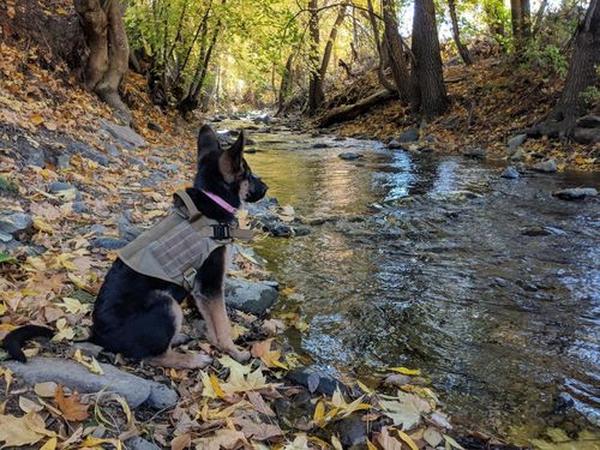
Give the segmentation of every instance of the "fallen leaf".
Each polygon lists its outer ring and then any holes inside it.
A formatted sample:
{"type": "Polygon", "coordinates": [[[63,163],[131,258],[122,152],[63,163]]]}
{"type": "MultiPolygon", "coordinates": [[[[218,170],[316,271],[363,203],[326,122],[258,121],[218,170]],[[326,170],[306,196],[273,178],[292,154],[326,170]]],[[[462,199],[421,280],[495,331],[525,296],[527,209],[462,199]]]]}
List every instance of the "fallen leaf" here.
{"type": "Polygon", "coordinates": [[[187,448],[191,445],[191,434],[187,433],[176,437],[172,439],[170,443],[171,449],[172,450],[183,450],[187,448]]]}
{"type": "Polygon", "coordinates": [[[35,402],[23,396],[19,396],[19,406],[22,411],[26,413],[32,412],[38,412],[42,410],[43,410],[43,406],[42,406],[35,402]]]}
{"type": "Polygon", "coordinates": [[[258,412],[267,416],[275,416],[275,413],[264,400],[261,394],[255,391],[250,391],[246,393],[247,398],[258,412]]]}
{"type": "Polygon", "coordinates": [[[26,445],[31,445],[36,443],[44,437],[44,434],[33,429],[30,425],[30,421],[27,420],[28,415],[34,414],[36,413],[29,413],[26,415],[21,417],[17,417],[10,415],[0,415],[0,442],[4,443],[3,447],[14,447],[26,445]]]}
{"type": "Polygon", "coordinates": [[[429,427],[424,431],[423,436],[423,438],[430,446],[435,448],[442,442],[443,438],[440,432],[433,427],[429,427]]]}
{"type": "Polygon", "coordinates": [[[420,369],[411,369],[404,367],[395,367],[388,369],[390,370],[404,375],[413,376],[419,376],[422,374],[421,373],[420,369]]]}
{"type": "Polygon", "coordinates": [[[401,439],[409,446],[411,450],[419,450],[418,446],[415,443],[411,437],[409,436],[404,432],[400,430],[395,430],[401,439]]]}
{"type": "Polygon", "coordinates": [[[81,421],[87,419],[89,415],[88,411],[89,405],[82,404],[79,399],[79,395],[76,391],[70,397],[65,397],[63,388],[59,385],[56,390],[55,395],[55,402],[62,413],[64,418],[69,421],[81,421]]]}
{"type": "Polygon", "coordinates": [[[279,360],[281,356],[281,352],[276,350],[275,351],[271,350],[271,347],[273,339],[271,338],[264,341],[255,343],[251,349],[252,356],[259,358],[267,367],[272,368],[280,368],[288,371],[288,366],[279,360]]]}
{"type": "Polygon", "coordinates": [[[39,450],[55,450],[57,446],[57,439],[56,437],[52,437],[47,441],[46,442],[39,450]]]}
{"type": "Polygon", "coordinates": [[[252,420],[241,418],[236,418],[233,423],[241,427],[241,430],[247,439],[252,439],[260,441],[271,441],[284,435],[282,431],[276,424],[256,423],[252,420]]]}
{"type": "Polygon", "coordinates": [[[381,431],[377,437],[377,441],[381,446],[385,450],[402,450],[402,443],[390,435],[387,427],[383,427],[381,431]]]}
{"type": "Polygon", "coordinates": [[[380,405],[384,408],[385,414],[393,420],[394,425],[401,426],[403,430],[410,430],[419,424],[421,420],[421,415],[431,412],[431,407],[428,402],[416,395],[398,392],[397,400],[384,400],[380,401],[380,405]]]}
{"type": "Polygon", "coordinates": [[[446,443],[446,449],[448,450],[451,448],[455,448],[461,450],[466,450],[461,445],[456,442],[453,438],[449,436],[444,434],[443,436],[446,443]]]}
{"type": "Polygon", "coordinates": [[[42,383],[38,383],[34,385],[34,391],[38,396],[46,398],[54,397],[58,386],[55,382],[44,382],[42,383]]]}

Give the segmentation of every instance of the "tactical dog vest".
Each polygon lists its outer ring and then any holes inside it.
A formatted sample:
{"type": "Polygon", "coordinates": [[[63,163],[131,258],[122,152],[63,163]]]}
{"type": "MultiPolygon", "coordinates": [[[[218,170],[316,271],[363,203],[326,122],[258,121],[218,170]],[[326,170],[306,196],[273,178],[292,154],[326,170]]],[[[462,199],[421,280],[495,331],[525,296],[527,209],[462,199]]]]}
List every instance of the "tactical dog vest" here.
{"type": "Polygon", "coordinates": [[[184,207],[174,207],[167,217],[142,234],[118,252],[119,258],[132,269],[139,273],[164,280],[178,285],[189,291],[192,289],[197,272],[213,250],[231,243],[235,238],[247,240],[252,239],[252,231],[248,229],[241,229],[237,226],[221,223],[202,215],[189,196],[185,191],[179,191],[174,195],[182,201],[184,207]]]}

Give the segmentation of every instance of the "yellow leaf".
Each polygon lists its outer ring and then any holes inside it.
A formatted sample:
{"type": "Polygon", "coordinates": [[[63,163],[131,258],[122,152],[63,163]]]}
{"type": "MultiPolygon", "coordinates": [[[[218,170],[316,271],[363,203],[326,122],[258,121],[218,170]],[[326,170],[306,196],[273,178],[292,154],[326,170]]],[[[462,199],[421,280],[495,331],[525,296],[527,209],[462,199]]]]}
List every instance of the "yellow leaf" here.
{"type": "Polygon", "coordinates": [[[332,435],[331,438],[331,443],[335,450],[343,450],[343,447],[339,439],[334,435],[332,435]]]}
{"type": "Polygon", "coordinates": [[[51,234],[53,234],[54,231],[51,225],[46,222],[42,219],[36,216],[33,220],[33,227],[39,231],[44,232],[51,234]]]}
{"type": "Polygon", "coordinates": [[[34,115],[30,116],[30,121],[33,125],[38,126],[44,123],[44,119],[41,115],[37,114],[32,114],[34,115]]]}
{"type": "Polygon", "coordinates": [[[409,376],[419,376],[422,374],[421,373],[420,369],[409,369],[405,367],[392,367],[394,368],[390,368],[390,370],[396,372],[409,376]]]}
{"type": "Polygon", "coordinates": [[[211,386],[216,396],[220,398],[224,398],[225,394],[221,386],[220,386],[218,378],[213,374],[211,373],[209,376],[211,386]]]}
{"type": "Polygon", "coordinates": [[[42,447],[41,446],[39,450],[55,450],[57,446],[57,438],[55,437],[51,437],[42,447]]]}
{"type": "Polygon", "coordinates": [[[357,380],[357,384],[362,391],[369,395],[372,395],[374,391],[367,386],[359,380],[357,380]]]}
{"type": "Polygon", "coordinates": [[[104,373],[101,367],[96,359],[92,356],[86,358],[78,348],[73,355],[73,359],[85,367],[91,372],[99,375],[103,375],[104,373]]]}
{"type": "Polygon", "coordinates": [[[411,449],[412,450],[419,450],[418,446],[416,444],[410,436],[404,432],[396,429],[396,431],[399,436],[411,449]]]}
{"type": "Polygon", "coordinates": [[[325,406],[323,401],[319,400],[316,405],[315,408],[313,416],[313,420],[317,426],[322,427],[324,424],[325,410],[325,406]]]}
{"type": "Polygon", "coordinates": [[[370,450],[378,450],[376,446],[369,440],[367,440],[367,449],[370,450]]]}
{"type": "Polygon", "coordinates": [[[56,391],[57,385],[55,382],[45,382],[39,383],[34,385],[34,391],[39,397],[43,397],[47,398],[54,397],[56,391]]]}
{"type": "Polygon", "coordinates": [[[123,448],[120,439],[101,438],[97,438],[92,436],[87,436],[85,440],[81,444],[80,448],[97,448],[101,449],[105,447],[101,444],[111,444],[115,449],[120,450],[123,448]]]}
{"type": "Polygon", "coordinates": [[[3,447],[14,447],[26,445],[31,445],[36,443],[43,438],[44,435],[31,428],[28,421],[26,420],[27,416],[17,417],[10,415],[0,415],[0,442],[3,442],[3,447]]]}

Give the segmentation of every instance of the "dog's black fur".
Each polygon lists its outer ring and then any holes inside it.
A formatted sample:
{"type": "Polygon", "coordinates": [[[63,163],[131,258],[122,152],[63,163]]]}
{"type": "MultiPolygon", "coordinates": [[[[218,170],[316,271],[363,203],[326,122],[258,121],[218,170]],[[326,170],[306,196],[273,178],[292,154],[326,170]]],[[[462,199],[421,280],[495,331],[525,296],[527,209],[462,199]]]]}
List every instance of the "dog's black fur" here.
{"type": "MultiPolygon", "coordinates": [[[[179,331],[173,301],[179,304],[188,296],[187,291],[175,284],[138,273],[117,258],[107,274],[95,303],[91,341],[112,352],[136,359],[156,357],[164,354],[169,350],[175,334],[179,331]]],[[[207,124],[200,129],[198,140],[198,164],[193,186],[186,189],[201,214],[224,223],[232,223],[236,218],[204,195],[203,190],[215,193],[237,209],[243,201],[258,202],[265,194],[268,186],[253,174],[243,156],[244,137],[242,132],[236,142],[228,150],[223,150],[214,131],[207,124]]],[[[206,302],[222,301],[225,270],[226,247],[219,247],[209,255],[198,273],[196,281],[201,298],[206,302]]],[[[47,328],[30,325],[14,330],[5,337],[3,345],[11,357],[24,361],[21,348],[25,341],[37,336],[49,336],[47,328]]]]}

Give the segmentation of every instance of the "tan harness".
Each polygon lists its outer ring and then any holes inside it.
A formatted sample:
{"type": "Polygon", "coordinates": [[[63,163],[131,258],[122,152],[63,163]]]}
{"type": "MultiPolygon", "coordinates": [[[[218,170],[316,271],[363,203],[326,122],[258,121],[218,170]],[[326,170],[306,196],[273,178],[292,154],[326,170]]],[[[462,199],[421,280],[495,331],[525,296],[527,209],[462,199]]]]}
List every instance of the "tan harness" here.
{"type": "Polygon", "coordinates": [[[211,253],[216,249],[231,243],[236,239],[248,240],[252,239],[253,233],[248,229],[242,229],[235,225],[224,224],[204,216],[196,207],[193,201],[185,191],[179,191],[173,194],[182,201],[184,208],[174,207],[167,217],[142,234],[118,252],[119,258],[128,266],[137,272],[176,284],[191,292],[195,278],[202,265],[211,253]]]}

